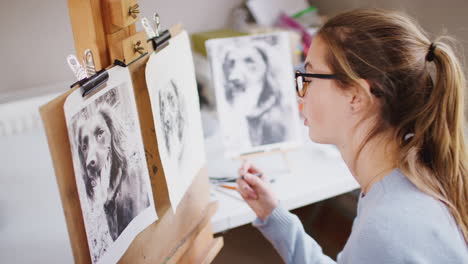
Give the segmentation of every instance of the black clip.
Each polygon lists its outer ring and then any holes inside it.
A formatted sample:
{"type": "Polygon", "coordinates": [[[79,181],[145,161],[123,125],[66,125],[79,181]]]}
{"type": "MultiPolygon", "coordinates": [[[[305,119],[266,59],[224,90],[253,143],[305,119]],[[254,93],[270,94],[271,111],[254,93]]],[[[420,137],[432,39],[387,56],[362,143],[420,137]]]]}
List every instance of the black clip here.
{"type": "MultiPolygon", "coordinates": [[[[86,72],[87,77],[79,80],[70,86],[73,88],[78,84],[82,93],[83,98],[84,97],[108,81],[109,77],[108,73],[104,68],[97,72],[96,73],[96,69],[94,61],[93,55],[90,49],[86,49],[84,53],[84,68],[86,72]]],[[[79,63],[78,61],[74,63],[79,63]]]]}
{"type": "Polygon", "coordinates": [[[154,51],[158,51],[162,49],[168,45],[169,44],[169,40],[171,37],[169,30],[165,30],[158,36],[156,36],[148,40],[148,43],[150,40],[153,44],[154,51]]]}
{"type": "Polygon", "coordinates": [[[154,12],[153,19],[155,24],[155,28],[154,32],[153,29],[146,18],[142,18],[142,24],[148,38],[147,42],[152,42],[154,51],[156,52],[162,49],[168,45],[169,44],[169,40],[171,37],[169,30],[166,30],[161,33],[159,32],[160,30],[160,18],[158,14],[154,12]]]}
{"type": "Polygon", "coordinates": [[[75,87],[78,84],[82,93],[83,98],[84,97],[99,87],[100,87],[107,82],[109,78],[109,74],[108,73],[105,69],[102,69],[95,74],[91,76],[78,81],[71,85],[71,88],[75,87]]]}

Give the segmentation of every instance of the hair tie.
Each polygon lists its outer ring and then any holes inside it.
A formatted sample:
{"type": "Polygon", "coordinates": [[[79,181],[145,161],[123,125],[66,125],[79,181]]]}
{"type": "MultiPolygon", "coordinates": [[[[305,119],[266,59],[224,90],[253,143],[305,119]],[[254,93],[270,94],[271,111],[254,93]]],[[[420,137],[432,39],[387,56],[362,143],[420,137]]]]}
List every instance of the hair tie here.
{"type": "Polygon", "coordinates": [[[426,61],[432,62],[434,60],[435,56],[434,51],[436,47],[437,46],[433,43],[431,43],[427,54],[426,57],[426,61]]]}

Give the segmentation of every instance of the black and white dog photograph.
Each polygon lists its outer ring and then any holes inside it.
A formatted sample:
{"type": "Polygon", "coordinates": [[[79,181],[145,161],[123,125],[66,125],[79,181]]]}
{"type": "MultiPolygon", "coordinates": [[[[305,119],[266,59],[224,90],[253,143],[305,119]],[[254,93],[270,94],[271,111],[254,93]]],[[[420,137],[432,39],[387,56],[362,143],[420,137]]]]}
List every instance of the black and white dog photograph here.
{"type": "Polygon", "coordinates": [[[140,129],[136,114],[136,107],[129,98],[130,94],[126,94],[128,87],[119,86],[107,90],[106,92],[92,99],[92,103],[88,104],[72,116],[68,125],[74,165],[76,179],[93,263],[100,263],[100,258],[108,252],[110,247],[121,235],[137,216],[152,205],[152,196],[149,178],[140,129]]]}
{"type": "Polygon", "coordinates": [[[294,140],[298,132],[297,103],[295,99],[293,77],[293,67],[290,58],[289,38],[286,33],[275,33],[266,35],[258,35],[210,40],[206,44],[212,70],[219,117],[224,136],[224,142],[226,147],[234,152],[250,151],[254,148],[258,148],[262,146],[283,143],[294,140]]]}

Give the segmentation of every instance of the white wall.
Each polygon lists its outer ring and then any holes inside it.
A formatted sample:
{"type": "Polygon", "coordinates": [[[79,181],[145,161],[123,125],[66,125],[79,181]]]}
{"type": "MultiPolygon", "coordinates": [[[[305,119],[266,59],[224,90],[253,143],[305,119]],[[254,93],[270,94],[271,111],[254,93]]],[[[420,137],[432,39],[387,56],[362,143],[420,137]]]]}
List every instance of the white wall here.
{"type": "MultiPolygon", "coordinates": [[[[1,82],[0,89],[0,103],[12,98],[33,96],[47,92],[63,91],[67,89],[66,84],[73,82],[73,76],[67,66],[65,59],[67,55],[75,52],[73,39],[66,0],[16,0],[12,1],[2,0],[0,4],[0,78],[1,82]]],[[[150,18],[156,10],[161,16],[162,29],[181,21],[187,30],[191,32],[220,28],[226,25],[231,9],[244,1],[240,0],[200,0],[194,1],[170,0],[139,0],[142,14],[150,18]]]]}
{"type": "Polygon", "coordinates": [[[327,15],[332,15],[345,10],[359,8],[368,8],[375,7],[380,8],[395,9],[403,11],[415,18],[422,26],[426,30],[431,33],[433,37],[437,36],[445,31],[451,35],[457,38],[463,46],[464,52],[468,53],[468,1],[464,0],[447,0],[443,1],[437,0],[414,0],[410,1],[404,0],[349,0],[345,1],[333,0],[312,0],[311,2],[318,7],[321,13],[327,15]]]}

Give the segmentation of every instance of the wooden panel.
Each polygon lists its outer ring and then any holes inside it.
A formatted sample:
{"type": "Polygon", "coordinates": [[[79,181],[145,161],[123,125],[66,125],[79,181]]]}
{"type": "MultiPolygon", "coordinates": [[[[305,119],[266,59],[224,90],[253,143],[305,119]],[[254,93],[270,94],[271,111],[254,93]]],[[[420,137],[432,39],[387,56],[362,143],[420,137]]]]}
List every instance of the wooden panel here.
{"type": "Polygon", "coordinates": [[[124,54],[122,46],[122,41],[129,37],[128,30],[124,29],[120,29],[119,31],[107,35],[107,38],[109,46],[109,55],[111,63],[112,61],[113,63],[115,59],[121,60],[119,61],[124,61],[124,54]]]}
{"type": "Polygon", "coordinates": [[[96,69],[99,70],[106,67],[110,64],[108,54],[106,39],[103,21],[101,14],[101,4],[100,0],[68,0],[70,18],[75,42],[76,53],[78,58],[82,58],[83,54],[86,49],[91,49],[94,57],[96,69]]]}
{"type": "Polygon", "coordinates": [[[203,258],[201,259],[200,263],[205,264],[211,263],[218,254],[222,248],[224,244],[224,242],[223,237],[218,237],[214,239],[213,239],[210,245],[206,254],[202,255],[203,258]]]}
{"type": "Polygon", "coordinates": [[[63,107],[66,98],[76,88],[61,95],[46,105],[40,108],[40,112],[42,117],[45,130],[47,137],[58,185],[68,230],[70,241],[75,263],[91,263],[91,259],[88,246],[82,213],[75,179],[71,154],[71,150],[63,107]]]}
{"type": "Polygon", "coordinates": [[[146,40],[146,33],[144,32],[139,32],[127,38],[121,42],[121,46],[123,51],[124,63],[128,64],[133,61],[139,57],[144,53],[148,52],[148,44],[146,40]],[[136,45],[140,48],[139,53],[136,49],[136,45]]]}
{"type": "Polygon", "coordinates": [[[104,27],[106,34],[112,34],[120,30],[124,29],[124,28],[114,25],[111,20],[111,1],[113,0],[101,0],[102,10],[101,14],[102,14],[103,21],[104,27]]]}
{"type": "Polygon", "coordinates": [[[129,11],[132,10],[139,12],[138,1],[136,0],[106,0],[109,1],[110,13],[110,22],[114,25],[118,27],[123,28],[128,26],[136,22],[139,17],[139,13],[134,13],[134,16],[131,15],[129,11]]]}
{"type": "Polygon", "coordinates": [[[133,24],[127,28],[123,28],[112,33],[107,35],[107,39],[109,52],[110,62],[114,62],[116,58],[117,59],[124,62],[126,61],[128,62],[132,61],[140,56],[140,54],[133,51],[133,42],[140,40],[144,48],[144,52],[147,52],[147,48],[146,35],[144,32],[135,33],[135,24],[133,24]],[[127,50],[124,49],[127,48],[127,50]]]}
{"type": "Polygon", "coordinates": [[[210,223],[204,226],[204,227],[196,237],[190,244],[190,247],[185,253],[177,262],[179,264],[207,263],[211,262],[223,246],[223,238],[219,237],[213,240],[212,228],[210,223]]]}

